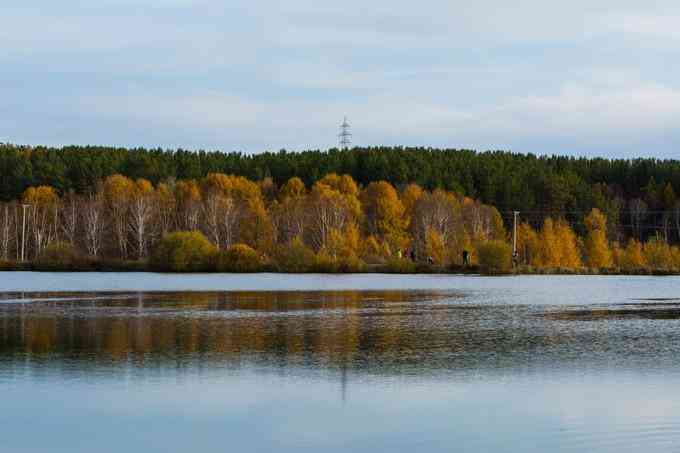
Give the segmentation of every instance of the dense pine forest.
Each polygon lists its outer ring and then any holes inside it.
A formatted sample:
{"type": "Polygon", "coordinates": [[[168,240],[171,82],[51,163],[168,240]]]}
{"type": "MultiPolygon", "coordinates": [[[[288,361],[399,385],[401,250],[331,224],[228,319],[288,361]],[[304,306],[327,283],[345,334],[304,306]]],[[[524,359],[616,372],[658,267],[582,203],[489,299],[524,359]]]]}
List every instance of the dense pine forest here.
{"type": "Polygon", "coordinates": [[[675,194],[680,190],[680,161],[647,159],[621,160],[537,156],[503,152],[418,148],[378,148],[253,154],[86,147],[47,148],[0,145],[0,259],[7,261],[37,261],[48,255],[74,255],[100,260],[155,262],[157,269],[174,259],[172,254],[189,243],[211,256],[211,267],[226,269],[249,268],[248,261],[290,268],[312,261],[321,269],[359,268],[368,264],[400,266],[399,260],[442,267],[463,266],[463,252],[470,252],[470,265],[507,255],[512,229],[512,211],[520,211],[516,264],[540,268],[613,268],[674,270],[680,267],[680,253],[674,245],[680,241],[680,204],[675,194]]]}

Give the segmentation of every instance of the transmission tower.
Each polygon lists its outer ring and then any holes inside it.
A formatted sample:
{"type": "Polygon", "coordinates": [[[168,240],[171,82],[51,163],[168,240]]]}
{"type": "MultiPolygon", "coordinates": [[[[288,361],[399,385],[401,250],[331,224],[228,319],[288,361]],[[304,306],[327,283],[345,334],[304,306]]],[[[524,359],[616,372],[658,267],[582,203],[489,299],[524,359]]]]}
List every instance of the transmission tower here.
{"type": "Polygon", "coordinates": [[[339,141],[339,145],[341,149],[348,149],[351,145],[351,138],[352,136],[351,131],[351,127],[347,120],[346,116],[340,126],[340,132],[338,135],[339,141]]]}

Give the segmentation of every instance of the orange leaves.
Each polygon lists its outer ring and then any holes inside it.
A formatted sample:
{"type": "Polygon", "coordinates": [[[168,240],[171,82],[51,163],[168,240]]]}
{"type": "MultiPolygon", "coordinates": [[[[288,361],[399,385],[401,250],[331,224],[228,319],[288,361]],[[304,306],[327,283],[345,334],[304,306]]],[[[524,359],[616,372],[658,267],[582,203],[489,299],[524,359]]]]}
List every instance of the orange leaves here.
{"type": "Polygon", "coordinates": [[[566,268],[578,268],[582,265],[579,247],[579,241],[576,235],[570,226],[563,219],[557,222],[555,230],[557,239],[559,242],[559,247],[560,257],[559,266],[566,268]]]}
{"type": "Polygon", "coordinates": [[[179,181],[176,185],[175,191],[178,202],[183,205],[193,202],[198,202],[201,198],[201,191],[198,183],[192,179],[188,180],[179,181]]]}
{"type": "Polygon", "coordinates": [[[405,229],[407,225],[407,220],[405,216],[405,209],[396,191],[392,185],[384,181],[370,183],[361,194],[361,199],[367,233],[376,235],[382,239],[388,241],[395,248],[405,248],[408,241],[405,229]]]}
{"type": "Polygon", "coordinates": [[[401,198],[403,205],[404,205],[407,222],[411,222],[412,215],[414,206],[418,200],[422,197],[423,193],[423,189],[416,184],[413,183],[406,186],[402,193],[401,198]]]}
{"type": "Polygon", "coordinates": [[[518,226],[517,247],[520,262],[539,268],[581,268],[581,261],[579,239],[566,221],[562,219],[556,221],[548,217],[544,222],[542,229],[537,233],[528,223],[523,223],[518,226]]]}
{"type": "Polygon", "coordinates": [[[104,181],[103,187],[104,191],[104,195],[107,203],[117,205],[129,201],[135,189],[135,185],[133,181],[126,177],[118,174],[107,177],[104,181]]]}
{"type": "Polygon", "coordinates": [[[440,265],[444,264],[444,262],[446,255],[445,244],[440,234],[435,230],[436,229],[431,228],[427,231],[426,238],[426,253],[428,257],[432,258],[434,264],[440,265]]]}
{"type": "Polygon", "coordinates": [[[336,204],[344,204],[349,216],[352,220],[357,221],[361,215],[361,207],[358,196],[359,192],[358,186],[351,176],[347,175],[340,176],[336,174],[332,173],[317,181],[313,187],[312,191],[317,197],[326,198],[336,204]]]}
{"type": "Polygon", "coordinates": [[[627,245],[623,255],[623,261],[620,266],[627,270],[637,270],[645,268],[647,264],[646,260],[643,254],[643,247],[641,243],[631,237],[627,245]]]}
{"type": "Polygon", "coordinates": [[[260,187],[256,183],[241,176],[227,175],[219,173],[209,173],[203,180],[201,184],[203,192],[216,191],[226,196],[235,198],[246,201],[250,204],[262,203],[262,196],[260,187]]]}
{"type": "MultiPolygon", "coordinates": [[[[272,227],[259,185],[241,176],[227,175],[216,173],[209,173],[201,182],[203,197],[216,198],[212,201],[218,205],[230,207],[227,211],[215,215],[230,217],[219,221],[223,224],[231,224],[235,220],[238,225],[238,238],[234,238],[251,246],[262,247],[267,247],[272,239],[272,227]]],[[[232,239],[226,241],[227,246],[232,245],[232,239]]]]}
{"type": "Polygon", "coordinates": [[[282,201],[291,198],[297,198],[303,196],[306,192],[306,188],[304,183],[301,179],[297,177],[293,177],[286,182],[279,192],[279,197],[282,201]]]}
{"type": "Polygon", "coordinates": [[[322,185],[339,192],[349,197],[358,197],[359,193],[359,190],[357,185],[353,178],[349,175],[338,175],[334,173],[330,173],[323,178],[317,181],[316,185],[322,185]]]}
{"type": "Polygon", "coordinates": [[[135,182],[135,190],[136,194],[148,194],[154,191],[153,185],[148,180],[141,178],[135,182]]]}
{"type": "Polygon", "coordinates": [[[30,187],[23,192],[22,201],[25,203],[35,205],[51,205],[56,203],[59,199],[54,188],[47,186],[39,186],[37,187],[30,187]]]}
{"type": "Polygon", "coordinates": [[[594,208],[584,220],[588,233],[585,242],[585,251],[588,266],[597,269],[610,267],[612,264],[612,253],[607,240],[607,218],[599,209],[594,208]]]}

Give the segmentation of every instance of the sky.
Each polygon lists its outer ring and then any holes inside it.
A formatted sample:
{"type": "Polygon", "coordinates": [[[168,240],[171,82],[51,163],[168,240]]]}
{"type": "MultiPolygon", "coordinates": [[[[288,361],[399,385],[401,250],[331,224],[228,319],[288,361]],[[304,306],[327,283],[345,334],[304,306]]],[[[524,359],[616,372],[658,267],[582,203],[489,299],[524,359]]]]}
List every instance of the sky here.
{"type": "Polygon", "coordinates": [[[253,153],[269,150],[326,149],[337,145],[338,126],[346,115],[353,128],[353,143],[358,146],[398,145],[510,150],[518,152],[616,157],[679,158],[680,127],[680,1],[579,0],[556,2],[541,0],[423,0],[419,1],[381,0],[285,0],[216,1],[200,0],[3,0],[0,9],[0,142],[53,145],[84,144],[223,150],[253,153]]]}

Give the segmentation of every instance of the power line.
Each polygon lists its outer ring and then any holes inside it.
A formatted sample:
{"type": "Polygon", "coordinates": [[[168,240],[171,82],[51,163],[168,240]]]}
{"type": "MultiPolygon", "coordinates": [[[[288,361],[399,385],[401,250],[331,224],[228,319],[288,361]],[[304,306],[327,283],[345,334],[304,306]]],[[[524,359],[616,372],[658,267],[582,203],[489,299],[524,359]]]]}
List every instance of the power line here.
{"type": "MultiPolygon", "coordinates": [[[[592,210],[552,210],[546,209],[544,210],[521,210],[522,214],[531,214],[551,216],[569,214],[589,214],[592,210]]],[[[619,210],[617,214],[631,214],[648,215],[671,214],[677,214],[680,210],[675,208],[668,210],[647,210],[641,211],[626,209],[628,210],[619,210]]],[[[512,216],[514,211],[510,210],[503,210],[499,212],[512,216]]]]}

